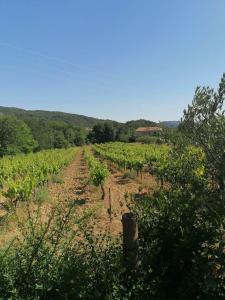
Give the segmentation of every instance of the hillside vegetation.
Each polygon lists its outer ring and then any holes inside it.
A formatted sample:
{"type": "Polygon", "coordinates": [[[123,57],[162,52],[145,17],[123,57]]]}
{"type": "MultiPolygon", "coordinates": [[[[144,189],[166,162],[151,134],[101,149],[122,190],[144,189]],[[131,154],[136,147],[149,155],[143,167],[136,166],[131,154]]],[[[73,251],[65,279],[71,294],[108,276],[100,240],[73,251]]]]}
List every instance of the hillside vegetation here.
{"type": "Polygon", "coordinates": [[[80,115],[54,111],[34,110],[23,110],[25,109],[6,107],[0,106],[0,113],[4,114],[5,115],[12,115],[16,116],[16,117],[26,121],[26,120],[33,119],[47,121],[61,121],[73,126],[86,128],[85,127],[89,128],[93,127],[96,123],[100,123],[105,121],[100,119],[99,119],[80,115]]]}
{"type": "Polygon", "coordinates": [[[78,115],[60,112],[38,111],[32,111],[16,108],[0,107],[0,154],[1,156],[9,154],[24,153],[56,148],[65,148],[73,146],[79,146],[88,143],[118,141],[125,141],[123,142],[136,141],[135,129],[139,127],[150,126],[156,126],[157,124],[151,121],[143,120],[130,121],[125,123],[121,123],[109,120],[104,120],[78,115]]]}

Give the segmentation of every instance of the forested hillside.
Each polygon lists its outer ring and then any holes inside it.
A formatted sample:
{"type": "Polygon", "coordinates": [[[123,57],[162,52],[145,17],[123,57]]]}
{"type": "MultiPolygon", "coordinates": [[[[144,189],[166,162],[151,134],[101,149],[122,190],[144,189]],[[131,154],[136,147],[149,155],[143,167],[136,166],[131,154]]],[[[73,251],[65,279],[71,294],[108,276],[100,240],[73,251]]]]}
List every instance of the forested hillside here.
{"type": "Polygon", "coordinates": [[[67,123],[63,121],[51,120],[44,119],[40,118],[26,116],[22,118],[16,116],[12,114],[2,114],[0,117],[0,156],[9,155],[13,155],[19,153],[27,153],[46,149],[59,148],[65,148],[76,145],[83,145],[86,141],[86,133],[84,129],[75,126],[67,123]]]}
{"type": "Polygon", "coordinates": [[[13,115],[22,120],[26,121],[31,122],[30,120],[55,121],[61,121],[74,126],[82,128],[91,128],[97,124],[101,124],[105,122],[113,124],[115,126],[123,125],[130,128],[135,128],[147,126],[156,126],[158,123],[151,121],[142,119],[138,120],[133,120],[123,123],[111,120],[107,120],[90,117],[82,115],[68,113],[55,111],[33,110],[26,110],[18,108],[10,107],[6,107],[0,106],[0,115],[13,115]]]}
{"type": "Polygon", "coordinates": [[[16,108],[0,107],[0,156],[21,153],[25,153],[47,149],[60,148],[65,148],[76,145],[78,146],[87,143],[118,141],[128,142],[136,140],[135,129],[139,127],[152,126],[156,126],[157,123],[143,119],[121,123],[115,121],[98,119],[79,115],[60,112],[41,111],[32,111],[16,108]]]}
{"type": "Polygon", "coordinates": [[[96,123],[103,122],[105,121],[100,119],[80,115],[61,112],[52,111],[36,110],[23,110],[25,109],[6,107],[0,106],[0,112],[1,114],[14,115],[19,118],[24,120],[31,119],[39,119],[47,121],[62,121],[74,126],[81,127],[93,127],[96,123]]]}

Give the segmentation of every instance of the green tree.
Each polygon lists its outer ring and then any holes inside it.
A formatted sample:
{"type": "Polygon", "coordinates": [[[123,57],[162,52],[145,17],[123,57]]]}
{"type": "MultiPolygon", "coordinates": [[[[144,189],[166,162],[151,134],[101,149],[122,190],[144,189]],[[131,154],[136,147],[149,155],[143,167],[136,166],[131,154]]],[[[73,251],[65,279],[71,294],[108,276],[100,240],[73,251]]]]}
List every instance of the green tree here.
{"type": "Polygon", "coordinates": [[[71,146],[76,145],[76,146],[80,146],[84,144],[85,144],[85,136],[86,138],[84,131],[78,128],[69,125],[63,130],[65,138],[69,142],[71,146]]]}
{"type": "Polygon", "coordinates": [[[32,117],[24,119],[24,121],[31,129],[32,134],[34,138],[38,143],[38,146],[36,150],[39,151],[46,149],[50,149],[54,147],[54,129],[50,125],[50,121],[47,121],[43,119],[32,117]]]}
{"type": "Polygon", "coordinates": [[[63,130],[64,132],[65,139],[71,144],[69,145],[73,145],[74,144],[75,136],[75,131],[73,127],[69,126],[67,127],[63,130]]]}
{"type": "Polygon", "coordinates": [[[104,122],[106,123],[101,123],[94,125],[93,129],[88,136],[88,137],[91,142],[98,143],[103,143],[113,141],[115,138],[114,128],[112,124],[108,122],[104,122]]]}
{"type": "Polygon", "coordinates": [[[112,124],[110,123],[106,123],[108,122],[104,123],[103,128],[103,132],[104,142],[107,142],[114,141],[115,136],[114,132],[114,128],[112,124]]]}
{"type": "Polygon", "coordinates": [[[74,137],[74,141],[73,141],[76,146],[80,146],[85,144],[86,140],[86,132],[85,134],[84,130],[80,129],[75,129],[74,137]]]}
{"type": "Polygon", "coordinates": [[[93,129],[92,130],[88,135],[88,138],[91,142],[96,143],[100,143],[104,142],[103,133],[103,125],[99,123],[99,124],[94,125],[93,129]]]}
{"type": "Polygon", "coordinates": [[[211,180],[219,190],[223,193],[225,189],[225,123],[224,108],[223,106],[225,98],[225,73],[222,78],[217,91],[208,87],[197,87],[194,98],[191,106],[188,106],[188,109],[184,111],[184,116],[183,121],[180,126],[181,130],[190,141],[193,144],[200,147],[204,150],[206,157],[206,166],[211,180]]]}
{"type": "Polygon", "coordinates": [[[0,118],[0,156],[7,155],[13,155],[19,153],[27,153],[31,152],[36,148],[38,144],[36,140],[34,140],[33,136],[32,136],[30,128],[21,120],[17,119],[16,117],[10,116],[4,116],[0,118]]]}
{"type": "Polygon", "coordinates": [[[62,131],[56,131],[54,137],[54,148],[65,148],[69,147],[69,143],[66,139],[62,131]]]}

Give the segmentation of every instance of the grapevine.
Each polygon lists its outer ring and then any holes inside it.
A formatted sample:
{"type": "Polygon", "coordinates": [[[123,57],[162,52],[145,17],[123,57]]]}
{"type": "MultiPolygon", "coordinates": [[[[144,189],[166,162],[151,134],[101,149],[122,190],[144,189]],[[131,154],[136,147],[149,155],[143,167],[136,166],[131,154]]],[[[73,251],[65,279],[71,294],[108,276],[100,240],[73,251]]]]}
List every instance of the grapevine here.
{"type": "Polygon", "coordinates": [[[138,174],[144,170],[148,170],[148,172],[156,176],[160,180],[162,185],[166,181],[174,184],[178,182],[184,185],[190,181],[198,185],[205,185],[205,174],[204,161],[205,157],[203,152],[200,148],[189,146],[184,147],[180,152],[176,151],[171,147],[167,145],[148,145],[116,142],[116,143],[97,144],[93,146],[95,152],[99,156],[116,164],[120,168],[124,169],[135,170],[138,174]],[[181,170],[186,170],[185,173],[181,170]]]}
{"type": "Polygon", "coordinates": [[[102,198],[103,200],[105,196],[104,183],[106,179],[109,175],[109,171],[105,163],[102,163],[94,157],[88,148],[85,148],[84,153],[85,160],[87,161],[88,166],[90,174],[90,178],[92,182],[95,186],[100,186],[102,190],[102,198]]]}
{"type": "Polygon", "coordinates": [[[28,200],[32,195],[36,188],[42,184],[47,183],[51,178],[53,174],[57,174],[62,168],[70,163],[73,159],[79,148],[71,148],[69,149],[47,150],[42,152],[23,155],[9,156],[3,157],[0,161],[0,182],[1,194],[5,197],[9,199],[16,205],[18,200],[28,200]]]}

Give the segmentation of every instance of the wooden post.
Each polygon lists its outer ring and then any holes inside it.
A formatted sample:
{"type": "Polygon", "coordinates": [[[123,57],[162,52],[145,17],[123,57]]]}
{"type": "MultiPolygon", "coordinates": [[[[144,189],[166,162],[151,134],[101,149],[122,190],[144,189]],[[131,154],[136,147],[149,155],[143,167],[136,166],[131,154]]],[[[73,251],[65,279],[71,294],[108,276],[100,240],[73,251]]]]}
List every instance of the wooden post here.
{"type": "Polygon", "coordinates": [[[138,260],[138,227],[136,218],[134,214],[132,213],[126,213],[122,215],[123,233],[123,261],[124,267],[128,269],[129,270],[134,270],[138,268],[139,261],[138,260]]]}
{"type": "Polygon", "coordinates": [[[161,183],[161,187],[165,186],[164,185],[164,181],[162,175],[160,178],[161,183]]]}
{"type": "Polygon", "coordinates": [[[108,205],[109,204],[108,208],[108,212],[110,219],[110,223],[111,221],[112,208],[111,201],[111,190],[109,187],[109,201],[108,205]]]}

